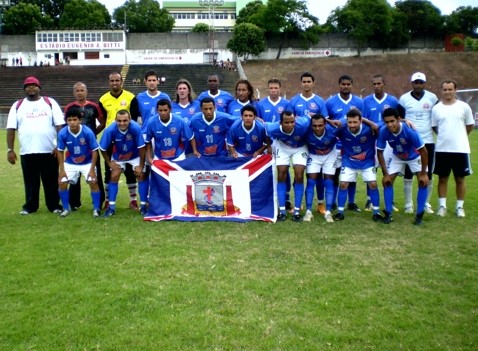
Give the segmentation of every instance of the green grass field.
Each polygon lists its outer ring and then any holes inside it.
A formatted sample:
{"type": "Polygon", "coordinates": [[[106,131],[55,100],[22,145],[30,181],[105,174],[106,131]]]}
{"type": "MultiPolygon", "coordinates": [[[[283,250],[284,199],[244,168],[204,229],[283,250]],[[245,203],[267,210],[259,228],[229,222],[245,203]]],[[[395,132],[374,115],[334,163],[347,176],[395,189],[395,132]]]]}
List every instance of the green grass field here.
{"type": "MultiPolygon", "coordinates": [[[[413,226],[413,215],[395,214],[395,222],[389,225],[372,222],[370,213],[347,213],[345,222],[327,224],[318,215],[312,223],[217,223],[143,222],[139,214],[127,209],[126,187],[120,187],[119,209],[113,218],[93,220],[88,195],[84,190],[83,208],[63,220],[48,212],[42,202],[40,212],[27,216],[17,215],[23,202],[23,186],[19,164],[12,166],[6,161],[5,141],[0,146],[4,159],[0,167],[1,198],[0,207],[0,316],[0,350],[478,350],[478,182],[476,174],[468,178],[468,192],[465,204],[467,217],[459,220],[450,213],[445,219],[429,214],[420,228],[413,226]]],[[[474,165],[478,164],[478,130],[471,135],[474,165]]],[[[452,210],[456,206],[452,182],[447,206],[452,210]]],[[[397,202],[403,206],[401,181],[397,181],[397,202]]],[[[363,207],[365,199],[363,186],[358,193],[358,203],[363,207]]],[[[5,140],[5,131],[0,131],[0,139],[5,140]]]]}

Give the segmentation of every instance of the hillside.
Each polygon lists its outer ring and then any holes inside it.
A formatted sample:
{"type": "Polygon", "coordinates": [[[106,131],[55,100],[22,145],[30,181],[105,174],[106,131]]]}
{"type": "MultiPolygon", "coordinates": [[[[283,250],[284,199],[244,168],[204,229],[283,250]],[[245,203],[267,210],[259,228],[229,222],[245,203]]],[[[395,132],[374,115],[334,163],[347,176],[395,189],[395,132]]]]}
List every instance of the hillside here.
{"type": "Polygon", "coordinates": [[[439,87],[442,80],[449,78],[455,79],[459,83],[458,89],[478,88],[478,52],[460,53],[434,53],[374,56],[370,57],[353,57],[347,58],[333,57],[310,59],[277,60],[269,61],[249,61],[243,65],[247,76],[255,88],[259,89],[262,97],[267,96],[267,80],[273,77],[281,79],[283,88],[282,92],[289,98],[300,90],[300,75],[307,70],[316,77],[315,93],[325,98],[338,92],[338,77],[344,74],[352,76],[354,80],[354,94],[366,96],[373,93],[370,84],[371,77],[376,74],[383,74],[386,80],[387,90],[394,95],[399,96],[411,88],[409,80],[412,73],[418,71],[424,72],[427,76],[427,89],[439,94],[439,87]]]}

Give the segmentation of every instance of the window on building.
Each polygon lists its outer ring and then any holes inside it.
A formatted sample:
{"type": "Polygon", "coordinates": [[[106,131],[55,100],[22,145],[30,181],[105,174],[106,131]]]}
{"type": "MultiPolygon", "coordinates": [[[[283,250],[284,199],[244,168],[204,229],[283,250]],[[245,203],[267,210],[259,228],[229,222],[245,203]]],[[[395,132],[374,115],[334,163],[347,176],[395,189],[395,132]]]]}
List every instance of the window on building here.
{"type": "Polygon", "coordinates": [[[88,60],[95,59],[99,59],[100,57],[100,53],[98,52],[85,52],[85,59],[88,60]]]}
{"type": "Polygon", "coordinates": [[[123,33],[103,33],[103,41],[106,42],[122,42],[123,40],[123,33]]]}

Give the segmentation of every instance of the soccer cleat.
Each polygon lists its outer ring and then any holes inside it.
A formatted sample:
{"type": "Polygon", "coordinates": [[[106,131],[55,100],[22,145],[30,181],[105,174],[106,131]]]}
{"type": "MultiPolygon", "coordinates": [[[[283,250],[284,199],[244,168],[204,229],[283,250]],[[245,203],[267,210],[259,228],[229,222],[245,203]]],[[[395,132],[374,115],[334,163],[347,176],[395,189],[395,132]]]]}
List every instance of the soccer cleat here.
{"type": "Polygon", "coordinates": [[[95,210],[97,209],[93,210],[93,217],[96,218],[100,217],[100,210],[95,210]]]}
{"type": "Polygon", "coordinates": [[[393,203],[392,207],[393,205],[393,211],[395,212],[399,212],[399,209],[396,205],[396,203],[393,203]]]}
{"type": "Polygon", "coordinates": [[[65,210],[63,211],[58,215],[61,217],[65,217],[69,215],[70,213],[70,211],[69,210],[65,210]]]}
{"type": "Polygon", "coordinates": [[[108,218],[106,217],[110,217],[114,215],[115,215],[115,210],[110,207],[108,207],[103,215],[103,217],[108,218]]]}
{"type": "Polygon", "coordinates": [[[367,201],[364,208],[365,211],[372,211],[373,209],[373,205],[371,201],[372,200],[367,200],[367,201]]]}
{"type": "Polygon", "coordinates": [[[26,210],[22,210],[18,213],[21,215],[28,215],[31,213],[26,210]]]}
{"type": "Polygon", "coordinates": [[[54,214],[61,214],[63,211],[60,209],[56,209],[51,212],[54,214]]]}
{"type": "Polygon", "coordinates": [[[324,218],[327,223],[332,223],[334,222],[334,218],[333,218],[331,213],[330,211],[326,211],[325,215],[324,213],[324,218]]]}
{"type": "Polygon", "coordinates": [[[348,210],[356,212],[361,212],[361,209],[356,205],[358,204],[353,203],[349,203],[347,207],[348,210]]]}
{"type": "Polygon", "coordinates": [[[284,213],[279,213],[277,217],[277,222],[283,222],[287,220],[287,215],[284,213]]]}
{"type": "Polygon", "coordinates": [[[440,207],[437,212],[437,216],[441,217],[445,217],[447,213],[447,208],[443,206],[440,206],[440,207]]]}
{"type": "Polygon", "coordinates": [[[71,206],[70,204],[71,210],[72,211],[78,211],[81,207],[81,205],[77,206],[71,206]]]}
{"type": "Polygon", "coordinates": [[[131,200],[129,205],[130,209],[135,211],[139,210],[138,204],[136,200],[131,200]]]}
{"type": "Polygon", "coordinates": [[[410,214],[414,213],[414,209],[413,204],[407,204],[404,209],[404,213],[409,214],[410,214]]]}
{"type": "Polygon", "coordinates": [[[314,217],[311,211],[309,210],[307,210],[303,218],[303,221],[308,222],[312,221],[314,217]]]}
{"type": "Polygon", "coordinates": [[[388,212],[384,210],[383,212],[385,216],[383,218],[382,222],[385,224],[391,224],[389,223],[393,222],[393,218],[390,212],[388,212]]]}
{"type": "Polygon", "coordinates": [[[145,205],[141,205],[140,210],[141,215],[144,216],[147,214],[147,206],[145,205]]]}
{"type": "Polygon", "coordinates": [[[434,212],[430,203],[426,203],[424,209],[425,212],[429,214],[433,214],[434,212]]]}
{"type": "Polygon", "coordinates": [[[324,215],[326,211],[326,209],[324,203],[318,203],[317,208],[317,213],[322,214],[320,215],[324,215]]]}
{"type": "Polygon", "coordinates": [[[336,221],[343,221],[345,218],[343,213],[339,212],[337,213],[333,216],[333,220],[336,221]]]}
{"type": "Polygon", "coordinates": [[[461,207],[460,207],[456,209],[456,217],[460,218],[464,218],[465,216],[465,212],[463,208],[461,207]]]}
{"type": "Polygon", "coordinates": [[[422,213],[417,214],[414,221],[414,225],[421,226],[423,222],[423,218],[424,212],[420,212],[422,213]]]}
{"type": "Polygon", "coordinates": [[[301,214],[297,213],[292,216],[292,221],[297,222],[302,222],[303,220],[303,218],[299,215],[301,214]]]}
{"type": "Polygon", "coordinates": [[[372,218],[374,222],[383,222],[383,218],[384,220],[383,216],[378,213],[374,214],[373,214],[372,218]]]}

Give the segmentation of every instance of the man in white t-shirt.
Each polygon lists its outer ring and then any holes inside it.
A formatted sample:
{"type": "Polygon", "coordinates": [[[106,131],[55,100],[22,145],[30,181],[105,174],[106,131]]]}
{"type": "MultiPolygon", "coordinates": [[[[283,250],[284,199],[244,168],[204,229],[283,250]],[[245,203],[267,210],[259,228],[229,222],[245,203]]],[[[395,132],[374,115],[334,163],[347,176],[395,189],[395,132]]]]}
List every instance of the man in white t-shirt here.
{"type": "Polygon", "coordinates": [[[451,80],[445,80],[441,86],[442,100],[432,110],[432,124],[433,130],[437,133],[436,154],[436,164],[433,172],[439,176],[438,192],[439,200],[439,209],[436,215],[444,217],[447,211],[446,203],[447,187],[449,176],[452,170],[455,179],[457,200],[456,209],[456,217],[465,217],[465,212],[463,208],[465,194],[466,190],[465,181],[465,177],[472,174],[470,159],[470,147],[468,136],[473,130],[475,121],[470,106],[466,103],[456,99],[456,92],[457,86],[455,81],[451,80]]]}
{"type": "MultiPolygon", "coordinates": [[[[431,124],[431,110],[438,100],[437,96],[433,93],[425,89],[426,77],[424,73],[420,72],[416,72],[411,77],[412,90],[404,94],[400,97],[397,109],[401,117],[407,119],[413,123],[418,133],[425,144],[429,156],[428,171],[429,182],[428,187],[428,195],[425,208],[425,212],[430,213],[434,213],[430,203],[430,199],[433,188],[433,174],[432,174],[434,163],[435,146],[431,124]]],[[[405,213],[414,213],[412,196],[413,178],[413,174],[407,166],[404,177],[405,213]]]]}
{"type": "Polygon", "coordinates": [[[56,154],[56,141],[57,133],[62,127],[64,123],[62,110],[55,100],[40,95],[41,86],[39,80],[31,75],[24,80],[23,87],[26,97],[15,102],[10,109],[7,122],[7,158],[9,163],[13,165],[17,162],[17,156],[14,150],[15,135],[17,130],[20,144],[20,156],[25,192],[25,203],[19,214],[26,215],[38,211],[39,205],[40,180],[43,184],[46,205],[49,211],[56,213],[61,213],[61,207],[59,203],[58,185],[57,181],[59,172],[56,154]]]}

